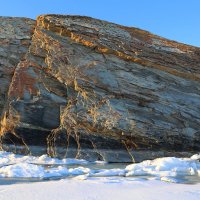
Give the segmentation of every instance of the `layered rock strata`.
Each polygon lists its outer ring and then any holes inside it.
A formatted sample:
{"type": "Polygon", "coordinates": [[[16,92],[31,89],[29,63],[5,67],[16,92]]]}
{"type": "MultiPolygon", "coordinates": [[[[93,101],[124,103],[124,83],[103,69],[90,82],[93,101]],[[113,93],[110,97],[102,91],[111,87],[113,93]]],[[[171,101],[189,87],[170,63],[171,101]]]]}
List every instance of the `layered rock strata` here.
{"type": "Polygon", "coordinates": [[[26,150],[34,152],[33,146],[39,146],[44,148],[39,153],[47,152],[53,156],[64,156],[82,158],[93,160],[99,159],[114,162],[122,162],[139,161],[167,155],[188,155],[200,151],[200,48],[182,44],[156,36],[148,32],[135,28],[125,27],[111,23],[86,17],[77,16],[43,15],[38,17],[36,21],[20,18],[0,18],[0,82],[0,96],[1,131],[3,148],[12,148],[4,144],[11,143],[24,146],[26,150]]]}

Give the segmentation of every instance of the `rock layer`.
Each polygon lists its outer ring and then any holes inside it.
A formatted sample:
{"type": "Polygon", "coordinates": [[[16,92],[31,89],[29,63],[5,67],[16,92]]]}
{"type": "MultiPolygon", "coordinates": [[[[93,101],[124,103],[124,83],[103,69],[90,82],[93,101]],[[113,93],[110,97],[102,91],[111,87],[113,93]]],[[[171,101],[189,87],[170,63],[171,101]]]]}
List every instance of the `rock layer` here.
{"type": "Polygon", "coordinates": [[[5,105],[9,86],[16,67],[20,60],[22,60],[27,52],[30,45],[31,37],[35,25],[35,21],[30,19],[22,18],[11,18],[0,17],[0,84],[0,115],[1,115],[5,105]]]}
{"type": "Polygon", "coordinates": [[[34,21],[25,19],[16,19],[2,18],[1,27],[12,26],[13,32],[8,30],[8,34],[0,32],[0,43],[2,44],[12,36],[17,42],[13,51],[11,43],[4,47],[0,59],[2,72],[5,73],[9,65],[4,63],[12,61],[13,57],[9,52],[4,58],[5,49],[8,48],[10,52],[20,53],[12,66],[12,70],[6,79],[1,78],[5,83],[0,91],[2,95],[8,96],[0,98],[2,118],[1,126],[2,142],[7,143],[12,142],[23,145],[27,148],[34,145],[44,147],[50,155],[64,156],[82,158],[93,160],[97,159],[115,162],[121,162],[138,161],[166,155],[187,155],[200,151],[200,49],[165,39],[139,29],[126,27],[86,17],[53,15],[38,16],[31,40],[30,38],[33,29],[34,21]],[[14,24],[20,22],[26,21],[23,26],[14,24]]]}

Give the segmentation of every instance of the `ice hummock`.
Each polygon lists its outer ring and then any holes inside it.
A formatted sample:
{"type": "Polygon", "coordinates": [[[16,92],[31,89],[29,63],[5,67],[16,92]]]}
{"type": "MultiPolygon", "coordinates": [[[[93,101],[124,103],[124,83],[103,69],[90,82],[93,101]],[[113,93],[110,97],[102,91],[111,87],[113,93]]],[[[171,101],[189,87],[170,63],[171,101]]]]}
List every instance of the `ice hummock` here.
{"type": "Polygon", "coordinates": [[[178,182],[177,177],[189,176],[193,176],[200,177],[200,163],[199,161],[200,155],[197,154],[192,156],[191,158],[185,158],[167,157],[159,158],[152,160],[147,160],[140,163],[136,163],[130,164],[123,168],[115,168],[107,169],[106,166],[107,164],[103,162],[92,163],[85,160],[73,159],[60,159],[48,157],[47,155],[38,156],[38,157],[33,156],[29,156],[17,155],[13,153],[0,151],[0,177],[7,178],[5,177],[14,178],[40,178],[63,177],[76,177],[84,180],[90,177],[146,177],[154,177],[162,181],[171,182],[178,182]],[[90,168],[90,164],[101,165],[101,166],[90,168]]]}

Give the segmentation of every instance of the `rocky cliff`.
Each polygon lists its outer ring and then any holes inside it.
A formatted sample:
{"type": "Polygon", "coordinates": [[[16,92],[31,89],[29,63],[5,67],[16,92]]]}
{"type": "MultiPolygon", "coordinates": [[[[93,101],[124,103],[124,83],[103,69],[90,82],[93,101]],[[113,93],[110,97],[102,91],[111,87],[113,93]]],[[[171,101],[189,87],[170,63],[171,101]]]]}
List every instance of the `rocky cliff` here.
{"type": "Polygon", "coordinates": [[[0,85],[1,147],[6,150],[17,150],[41,154],[46,152],[53,156],[64,156],[82,158],[93,160],[99,159],[114,162],[122,162],[139,161],[167,155],[187,155],[200,151],[200,48],[186,45],[162,38],[142,30],[118,25],[86,17],[76,16],[44,15],[38,17],[36,21],[23,18],[0,18],[0,85]]]}

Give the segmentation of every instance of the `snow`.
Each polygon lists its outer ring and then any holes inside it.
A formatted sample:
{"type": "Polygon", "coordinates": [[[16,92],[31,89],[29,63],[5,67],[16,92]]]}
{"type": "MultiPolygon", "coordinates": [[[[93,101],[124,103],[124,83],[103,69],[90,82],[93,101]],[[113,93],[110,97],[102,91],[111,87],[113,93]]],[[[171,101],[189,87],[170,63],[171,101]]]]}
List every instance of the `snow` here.
{"type": "Polygon", "coordinates": [[[170,199],[193,200],[200,199],[200,154],[193,155],[191,158],[182,158],[170,157],[158,158],[154,160],[147,160],[140,163],[129,164],[125,167],[114,165],[108,168],[108,164],[104,162],[94,162],[92,163],[84,160],[70,159],[64,159],[60,160],[56,158],[51,158],[45,155],[39,157],[18,155],[8,152],[0,152],[0,199],[18,200],[25,199],[30,200],[39,199],[46,200],[57,199],[61,200],[65,199],[82,200],[96,200],[100,199],[119,200],[123,199],[152,200],[160,199],[165,200],[170,199]],[[196,180],[195,184],[182,184],[186,182],[180,181],[186,177],[190,177],[196,180]],[[11,184],[6,184],[1,180],[16,180],[11,184]],[[29,182],[20,183],[14,183],[18,180],[29,180],[29,182]],[[39,178],[40,182],[30,182],[33,178],[39,178]],[[61,180],[51,181],[47,179],[58,178],[61,180]]]}
{"type": "Polygon", "coordinates": [[[41,164],[45,165],[44,164],[48,165],[53,164],[62,164],[71,165],[76,164],[85,165],[89,163],[88,161],[81,159],[69,159],[71,158],[65,159],[60,159],[48,157],[47,155],[43,155],[38,157],[32,156],[25,156],[19,155],[12,153],[8,152],[0,151],[0,166],[4,165],[8,165],[14,163],[20,163],[20,162],[24,163],[41,164]]]}
{"type": "MultiPolygon", "coordinates": [[[[200,177],[200,165],[199,161],[195,158],[195,156],[192,156],[192,160],[191,158],[178,158],[172,157],[160,158],[150,161],[152,160],[143,161],[142,163],[136,164],[132,164],[127,166],[126,169],[128,172],[127,174],[126,172],[126,176],[143,175],[154,175],[162,177],[165,176],[180,176],[195,175],[199,175],[200,177]]],[[[197,154],[196,158],[198,158],[197,154]]]]}
{"type": "Polygon", "coordinates": [[[61,180],[26,184],[22,184],[0,185],[0,200],[19,200],[23,199],[30,200],[63,200],[67,199],[72,200],[124,200],[122,199],[131,200],[135,199],[138,200],[179,200],[199,200],[200,196],[200,184],[192,185],[186,185],[162,182],[154,180],[147,181],[141,180],[127,180],[116,178],[91,178],[86,180],[68,179],[61,180]]]}
{"type": "Polygon", "coordinates": [[[200,160],[200,154],[196,154],[192,156],[191,155],[191,159],[196,160],[200,160]]]}
{"type": "Polygon", "coordinates": [[[44,172],[43,167],[31,164],[24,163],[20,163],[18,164],[17,164],[6,166],[0,168],[0,173],[1,177],[25,177],[29,178],[33,177],[34,178],[38,177],[42,177],[44,176],[44,172]]]}
{"type": "Polygon", "coordinates": [[[5,177],[14,178],[18,177],[25,178],[32,178],[30,177],[39,178],[59,177],[68,176],[73,176],[86,175],[89,177],[106,177],[117,176],[121,177],[142,176],[154,176],[162,181],[176,180],[168,177],[191,176],[200,176],[200,164],[199,159],[200,155],[194,155],[190,158],[180,158],[170,157],[160,158],[153,160],[148,160],[138,163],[131,164],[123,168],[104,169],[105,163],[97,162],[92,164],[101,165],[101,169],[92,169],[88,168],[89,162],[84,160],[70,159],[64,159],[60,160],[56,158],[51,158],[45,155],[39,157],[18,155],[12,153],[6,152],[0,152],[0,177],[5,177]],[[72,163],[76,165],[76,167],[71,167],[72,163]]]}

